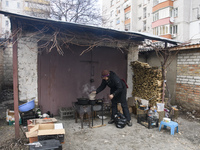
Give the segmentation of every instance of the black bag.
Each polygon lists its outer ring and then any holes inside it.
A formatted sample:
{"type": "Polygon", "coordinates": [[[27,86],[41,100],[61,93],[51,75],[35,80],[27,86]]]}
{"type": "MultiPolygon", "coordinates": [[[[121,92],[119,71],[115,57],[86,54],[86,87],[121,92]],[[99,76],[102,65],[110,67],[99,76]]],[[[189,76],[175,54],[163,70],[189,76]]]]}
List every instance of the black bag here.
{"type": "Polygon", "coordinates": [[[114,118],[115,124],[117,128],[124,128],[126,126],[127,120],[124,115],[119,112],[117,112],[114,116],[114,118]]]}

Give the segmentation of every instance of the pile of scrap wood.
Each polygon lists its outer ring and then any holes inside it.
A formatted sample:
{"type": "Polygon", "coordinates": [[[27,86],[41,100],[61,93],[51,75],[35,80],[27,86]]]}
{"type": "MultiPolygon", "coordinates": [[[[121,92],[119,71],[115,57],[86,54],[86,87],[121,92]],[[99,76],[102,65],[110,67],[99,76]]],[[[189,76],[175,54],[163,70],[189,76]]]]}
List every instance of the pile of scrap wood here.
{"type": "Polygon", "coordinates": [[[158,69],[158,67],[153,67],[149,66],[149,64],[137,61],[133,61],[135,62],[131,62],[131,65],[133,73],[133,87],[132,96],[137,97],[144,98],[142,99],[150,100],[150,106],[154,106],[156,103],[157,102],[161,102],[162,98],[162,82],[163,84],[162,77],[162,73],[161,69],[158,69]]]}
{"type": "Polygon", "coordinates": [[[28,123],[28,132],[26,132],[26,136],[29,140],[29,144],[30,143],[41,141],[53,139],[58,140],[61,144],[65,142],[64,141],[65,130],[62,123],[57,123],[57,119],[53,118],[45,118],[43,119],[32,119],[27,121],[28,123]]]}

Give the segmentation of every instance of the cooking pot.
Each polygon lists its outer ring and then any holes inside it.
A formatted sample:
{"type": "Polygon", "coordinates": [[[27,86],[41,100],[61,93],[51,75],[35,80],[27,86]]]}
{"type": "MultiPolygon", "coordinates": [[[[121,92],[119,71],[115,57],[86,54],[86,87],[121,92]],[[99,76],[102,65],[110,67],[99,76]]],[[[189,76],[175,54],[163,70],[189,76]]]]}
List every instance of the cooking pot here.
{"type": "Polygon", "coordinates": [[[77,98],[79,106],[80,105],[88,105],[89,103],[89,99],[87,98],[77,98]]]}
{"type": "Polygon", "coordinates": [[[97,103],[97,100],[89,100],[89,104],[93,105],[97,103]]]}
{"type": "Polygon", "coordinates": [[[90,93],[88,96],[90,100],[95,100],[96,94],[97,93],[90,93]]]}

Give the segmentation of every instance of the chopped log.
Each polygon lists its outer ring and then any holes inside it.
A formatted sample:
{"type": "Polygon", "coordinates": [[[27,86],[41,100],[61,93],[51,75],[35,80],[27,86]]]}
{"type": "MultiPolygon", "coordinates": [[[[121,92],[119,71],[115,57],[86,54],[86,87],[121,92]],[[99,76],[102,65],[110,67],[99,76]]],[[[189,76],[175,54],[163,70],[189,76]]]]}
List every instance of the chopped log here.
{"type": "Polygon", "coordinates": [[[131,62],[131,66],[133,71],[133,87],[132,96],[140,97],[144,99],[151,101],[149,102],[150,106],[155,106],[156,102],[160,102],[160,99],[162,99],[162,83],[163,85],[162,76],[162,70],[157,67],[151,67],[149,64],[137,61],[133,61],[135,62],[131,62]]]}

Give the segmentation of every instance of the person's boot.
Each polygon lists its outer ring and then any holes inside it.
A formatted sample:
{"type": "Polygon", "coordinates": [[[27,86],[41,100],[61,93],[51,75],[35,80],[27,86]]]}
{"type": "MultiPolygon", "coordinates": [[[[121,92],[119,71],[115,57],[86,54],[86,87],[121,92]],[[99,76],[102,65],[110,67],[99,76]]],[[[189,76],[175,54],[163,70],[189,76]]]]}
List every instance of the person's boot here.
{"type": "Polygon", "coordinates": [[[114,123],[114,119],[112,119],[107,123],[109,124],[113,124],[114,123]]]}
{"type": "Polygon", "coordinates": [[[127,125],[130,126],[132,126],[132,124],[131,120],[129,121],[127,121],[127,125]]]}

